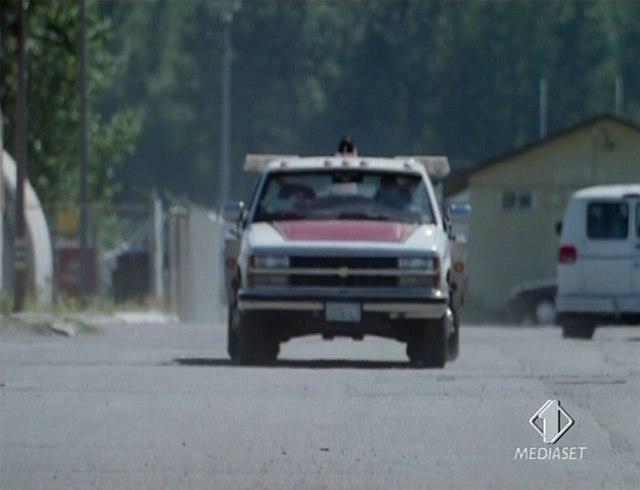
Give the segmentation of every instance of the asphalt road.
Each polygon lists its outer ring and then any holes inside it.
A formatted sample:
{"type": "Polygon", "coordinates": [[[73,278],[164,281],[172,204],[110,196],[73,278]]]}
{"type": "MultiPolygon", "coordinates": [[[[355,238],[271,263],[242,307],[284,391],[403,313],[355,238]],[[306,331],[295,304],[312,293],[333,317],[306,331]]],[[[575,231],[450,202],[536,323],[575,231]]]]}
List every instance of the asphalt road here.
{"type": "Polygon", "coordinates": [[[335,489],[509,488],[640,488],[640,329],[620,327],[598,330],[593,341],[563,340],[556,328],[463,327],[460,359],[441,370],[408,368],[402,344],[381,339],[323,341],[313,337],[286,343],[277,366],[255,368],[232,366],[225,357],[223,326],[175,325],[102,326],[100,333],[72,337],[2,334],[0,353],[0,487],[4,490],[55,489],[141,489],[320,488],[335,489]],[[557,399],[575,423],[554,445],[545,444],[528,420],[548,399],[557,399]],[[522,460],[524,450],[528,456],[555,455],[556,459],[522,460]]]}

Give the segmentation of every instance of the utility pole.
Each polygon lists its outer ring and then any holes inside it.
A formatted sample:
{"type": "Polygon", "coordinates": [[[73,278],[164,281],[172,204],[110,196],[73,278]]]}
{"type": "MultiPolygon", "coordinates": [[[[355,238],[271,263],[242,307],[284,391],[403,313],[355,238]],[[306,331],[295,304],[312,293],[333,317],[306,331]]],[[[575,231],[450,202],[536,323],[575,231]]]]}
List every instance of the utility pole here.
{"type": "Polygon", "coordinates": [[[623,115],[623,111],[624,89],[622,77],[618,76],[615,81],[615,114],[620,117],[623,115]]]}
{"type": "Polygon", "coordinates": [[[539,138],[544,139],[547,134],[547,113],[548,85],[546,79],[541,78],[539,88],[540,98],[539,107],[540,105],[539,124],[540,122],[539,131],[539,138]]]}
{"type": "Polygon", "coordinates": [[[86,0],[81,0],[81,72],[80,76],[81,94],[81,168],[80,195],[80,282],[81,300],[84,307],[87,303],[90,290],[89,279],[88,229],[88,168],[89,164],[88,153],[88,115],[87,100],[88,96],[87,79],[87,27],[86,0]]]}
{"type": "Polygon", "coordinates": [[[221,167],[220,190],[220,204],[219,209],[222,209],[229,198],[230,174],[231,158],[230,153],[231,125],[231,74],[232,52],[231,33],[233,18],[234,5],[232,4],[225,7],[222,13],[223,29],[222,83],[221,118],[221,167]]]}
{"type": "Polygon", "coordinates": [[[28,154],[27,143],[27,85],[26,62],[26,12],[24,0],[17,0],[18,13],[17,74],[16,128],[16,153],[17,167],[16,190],[14,250],[13,264],[14,270],[14,311],[19,312],[23,310],[27,283],[27,245],[25,229],[24,196],[24,184],[26,179],[28,154]]]}

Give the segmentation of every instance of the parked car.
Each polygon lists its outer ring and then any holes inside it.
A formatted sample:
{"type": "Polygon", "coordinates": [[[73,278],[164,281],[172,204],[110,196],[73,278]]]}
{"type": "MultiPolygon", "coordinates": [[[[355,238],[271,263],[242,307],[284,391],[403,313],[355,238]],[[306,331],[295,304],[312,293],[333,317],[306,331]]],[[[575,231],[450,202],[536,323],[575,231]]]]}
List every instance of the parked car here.
{"type": "Polygon", "coordinates": [[[640,184],[593,186],[572,194],[566,210],[562,227],[557,269],[558,287],[556,302],[559,323],[562,327],[564,336],[576,338],[591,338],[597,326],[609,323],[640,323],[640,184]]]}
{"type": "Polygon", "coordinates": [[[225,220],[235,223],[235,229],[227,234],[225,255],[227,292],[229,297],[228,351],[231,358],[243,364],[268,362],[277,358],[280,343],[299,336],[318,334],[327,339],[342,335],[359,339],[368,334],[405,341],[410,362],[438,368],[458,355],[459,331],[458,311],[464,291],[463,249],[455,245],[440,209],[429,174],[442,177],[448,172],[448,160],[443,157],[414,157],[380,158],[350,156],[308,157],[249,156],[244,168],[261,173],[251,202],[245,207],[243,203],[232,203],[225,207],[225,220]]]}
{"type": "Polygon", "coordinates": [[[545,279],[547,280],[534,281],[521,284],[512,291],[508,305],[508,311],[510,319],[517,322],[525,324],[552,325],[556,323],[556,315],[555,300],[557,292],[557,283],[555,279],[545,279]]]}

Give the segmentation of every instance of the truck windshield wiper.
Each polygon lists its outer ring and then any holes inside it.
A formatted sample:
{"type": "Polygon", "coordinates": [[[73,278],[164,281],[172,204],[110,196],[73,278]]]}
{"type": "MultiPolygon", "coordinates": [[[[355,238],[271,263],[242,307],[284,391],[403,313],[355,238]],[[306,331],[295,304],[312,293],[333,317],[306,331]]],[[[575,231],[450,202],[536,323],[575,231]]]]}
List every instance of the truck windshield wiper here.
{"type": "Polygon", "coordinates": [[[259,214],[253,222],[269,222],[274,221],[293,220],[297,220],[308,219],[308,217],[304,215],[298,213],[287,211],[277,211],[279,212],[265,213],[259,214]]]}
{"type": "Polygon", "coordinates": [[[376,214],[352,212],[353,213],[342,213],[338,215],[338,219],[361,219],[368,220],[385,221],[389,221],[390,217],[380,214],[376,214]]]}

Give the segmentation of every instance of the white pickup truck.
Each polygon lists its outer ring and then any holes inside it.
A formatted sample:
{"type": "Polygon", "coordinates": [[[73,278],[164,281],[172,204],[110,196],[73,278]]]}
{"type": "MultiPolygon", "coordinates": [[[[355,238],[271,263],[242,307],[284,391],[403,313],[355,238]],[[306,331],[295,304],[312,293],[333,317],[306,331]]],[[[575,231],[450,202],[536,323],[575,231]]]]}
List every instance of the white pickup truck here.
{"type": "Polygon", "coordinates": [[[343,335],[361,340],[366,334],[387,337],[406,343],[409,360],[416,365],[441,367],[457,357],[459,346],[459,309],[462,303],[464,279],[463,245],[456,242],[441,211],[432,179],[443,178],[450,171],[446,157],[404,157],[388,158],[349,156],[312,157],[248,155],[244,169],[260,173],[251,201],[230,203],[225,206],[224,217],[230,227],[225,240],[225,278],[228,301],[228,353],[232,359],[242,364],[266,363],[277,359],[280,343],[299,336],[319,334],[325,339],[343,335]]]}

